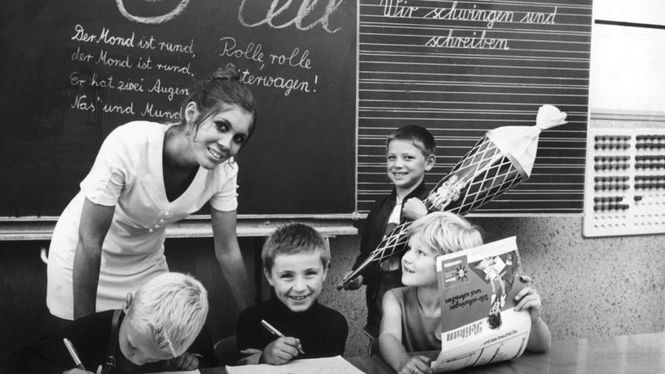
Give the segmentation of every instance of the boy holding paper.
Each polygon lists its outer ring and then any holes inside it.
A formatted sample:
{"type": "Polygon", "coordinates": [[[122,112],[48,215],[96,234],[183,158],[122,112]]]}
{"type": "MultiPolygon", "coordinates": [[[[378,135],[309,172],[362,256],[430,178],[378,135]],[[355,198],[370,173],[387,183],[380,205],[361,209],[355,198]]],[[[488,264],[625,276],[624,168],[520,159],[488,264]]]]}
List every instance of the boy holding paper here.
{"type": "Polygon", "coordinates": [[[274,290],[275,297],[270,300],[246,309],[239,317],[237,332],[238,349],[249,355],[240,362],[253,364],[262,363],[277,365],[285,364],[295,358],[311,358],[330,357],[343,354],[348,332],[347,321],[340,313],[317,302],[329,267],[330,259],[330,251],[327,241],[314,229],[304,224],[291,224],[279,228],[267,239],[262,251],[262,259],[265,277],[274,290]]]}
{"type": "MultiPolygon", "coordinates": [[[[394,289],[387,292],[383,299],[383,316],[379,339],[380,352],[385,362],[398,373],[413,374],[430,372],[429,358],[423,356],[410,356],[407,352],[441,350],[441,321],[442,317],[435,258],[439,255],[476,247],[482,244],[482,237],[479,231],[465,219],[450,212],[435,212],[415,221],[409,228],[407,233],[410,250],[402,257],[402,282],[406,287],[394,289]]],[[[531,330],[526,348],[532,351],[540,352],[548,350],[551,343],[550,331],[544,321],[540,318],[541,306],[541,296],[533,289],[527,286],[515,295],[515,311],[525,310],[530,312],[531,330]]]]}

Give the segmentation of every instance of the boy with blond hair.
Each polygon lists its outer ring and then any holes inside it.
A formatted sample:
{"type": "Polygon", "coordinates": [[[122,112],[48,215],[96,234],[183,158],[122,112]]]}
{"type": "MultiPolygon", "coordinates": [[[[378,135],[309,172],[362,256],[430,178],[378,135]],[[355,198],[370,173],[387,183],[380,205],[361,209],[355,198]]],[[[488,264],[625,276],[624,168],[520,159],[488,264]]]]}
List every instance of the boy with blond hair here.
{"type": "Polygon", "coordinates": [[[303,224],[295,223],[278,228],[265,242],[261,255],[265,276],[275,292],[272,299],[246,309],[239,317],[237,332],[238,348],[250,356],[240,361],[248,364],[265,363],[277,365],[286,363],[295,358],[310,358],[329,357],[343,354],[348,332],[347,320],[338,312],[317,302],[330,265],[330,250],[327,241],[313,228],[303,224]]]}
{"type": "Polygon", "coordinates": [[[46,336],[13,354],[9,362],[9,373],[63,373],[72,374],[95,373],[144,373],[157,371],[190,370],[215,363],[211,340],[206,333],[199,335],[204,325],[208,311],[207,291],[200,282],[191,276],[179,273],[170,272],[158,275],[150,279],[133,294],[128,294],[124,308],[96,313],[74,321],[58,333],[46,336]],[[69,339],[81,363],[78,368],[62,339],[69,339]]]}
{"type": "MultiPolygon", "coordinates": [[[[388,291],[383,298],[383,312],[379,340],[380,353],[386,363],[395,371],[402,374],[415,374],[430,372],[429,358],[421,355],[410,355],[409,352],[437,350],[441,350],[440,333],[442,316],[436,269],[436,256],[476,247],[483,243],[479,230],[462,217],[449,212],[433,212],[413,222],[407,232],[410,250],[402,257],[402,282],[406,287],[398,288],[388,291]]],[[[529,311],[532,325],[527,345],[528,350],[542,352],[549,349],[551,342],[550,330],[540,316],[542,307],[540,295],[532,288],[525,286],[515,297],[515,311],[525,310],[529,311]]]]}

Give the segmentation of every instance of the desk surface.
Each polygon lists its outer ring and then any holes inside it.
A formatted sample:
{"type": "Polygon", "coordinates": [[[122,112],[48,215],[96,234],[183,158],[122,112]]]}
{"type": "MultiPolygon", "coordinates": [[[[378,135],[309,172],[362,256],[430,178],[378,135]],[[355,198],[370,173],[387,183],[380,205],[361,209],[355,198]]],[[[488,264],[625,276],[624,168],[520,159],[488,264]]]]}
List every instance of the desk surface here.
{"type": "MultiPolygon", "coordinates": [[[[517,359],[491,365],[465,369],[463,373],[489,373],[500,374],[527,373],[560,374],[574,373],[583,374],[618,374],[665,373],[665,333],[647,334],[577,339],[554,341],[549,352],[542,354],[526,353],[517,359]]],[[[385,364],[375,357],[352,357],[347,359],[360,369],[369,374],[376,374],[393,373],[385,364]]]]}

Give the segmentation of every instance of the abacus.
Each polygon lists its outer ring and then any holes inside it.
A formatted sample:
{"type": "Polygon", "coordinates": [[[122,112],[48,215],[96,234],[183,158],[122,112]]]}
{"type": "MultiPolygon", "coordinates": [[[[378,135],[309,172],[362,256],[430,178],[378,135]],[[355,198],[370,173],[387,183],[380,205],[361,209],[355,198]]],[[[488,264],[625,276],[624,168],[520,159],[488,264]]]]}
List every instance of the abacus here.
{"type": "Polygon", "coordinates": [[[584,204],[584,218],[583,235],[589,237],[660,233],[665,232],[665,128],[661,127],[651,128],[592,128],[588,130],[584,204]]]}

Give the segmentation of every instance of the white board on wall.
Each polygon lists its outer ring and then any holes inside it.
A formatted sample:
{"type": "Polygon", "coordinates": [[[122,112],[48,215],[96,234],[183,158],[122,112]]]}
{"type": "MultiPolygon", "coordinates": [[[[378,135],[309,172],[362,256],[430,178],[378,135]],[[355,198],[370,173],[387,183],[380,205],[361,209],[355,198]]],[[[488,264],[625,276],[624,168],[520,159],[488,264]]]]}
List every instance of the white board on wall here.
{"type": "Polygon", "coordinates": [[[609,25],[596,23],[593,27],[591,49],[589,106],[592,112],[601,111],[608,109],[625,112],[665,112],[665,29],[609,25]]]}
{"type": "Polygon", "coordinates": [[[665,25],[665,1],[661,0],[595,0],[593,6],[594,18],[598,20],[604,20],[645,24],[658,25],[665,25]]]}

